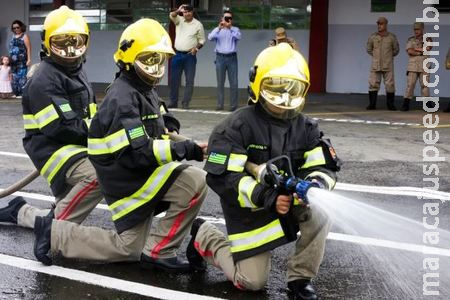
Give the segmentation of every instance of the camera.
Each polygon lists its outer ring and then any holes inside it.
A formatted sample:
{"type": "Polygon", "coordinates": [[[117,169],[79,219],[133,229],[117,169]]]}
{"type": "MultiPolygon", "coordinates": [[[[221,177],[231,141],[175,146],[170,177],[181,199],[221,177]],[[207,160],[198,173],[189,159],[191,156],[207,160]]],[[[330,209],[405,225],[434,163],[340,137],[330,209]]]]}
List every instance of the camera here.
{"type": "Polygon", "coordinates": [[[232,21],[232,17],[228,16],[225,16],[224,18],[225,22],[229,23],[230,21],[231,19],[232,21]]]}

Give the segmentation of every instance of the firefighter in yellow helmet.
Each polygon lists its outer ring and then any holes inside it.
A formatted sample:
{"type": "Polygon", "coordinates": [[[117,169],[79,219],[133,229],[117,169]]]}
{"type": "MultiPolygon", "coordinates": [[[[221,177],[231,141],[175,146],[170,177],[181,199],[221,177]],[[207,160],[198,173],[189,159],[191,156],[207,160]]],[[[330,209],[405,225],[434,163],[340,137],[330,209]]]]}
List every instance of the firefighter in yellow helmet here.
{"type": "Polygon", "coordinates": [[[154,88],[164,74],[165,64],[169,56],[173,54],[171,42],[167,33],[157,21],[149,19],[142,19],[127,27],[122,34],[114,58],[120,69],[118,76],[110,87],[98,112],[91,123],[88,142],[88,154],[97,172],[99,182],[110,210],[117,231],[99,229],[79,226],[73,223],[53,221],[45,217],[36,219],[43,229],[36,237],[35,255],[42,262],[52,262],[47,253],[50,248],[50,239],[52,252],[60,252],[66,257],[91,259],[110,262],[125,261],[141,261],[142,267],[178,272],[188,272],[194,269],[188,262],[180,260],[177,256],[177,251],[197,214],[206,195],[207,189],[205,178],[206,173],[201,169],[178,162],[184,159],[202,161],[206,144],[202,143],[198,144],[191,140],[176,142],[166,138],[167,131],[179,131],[179,123],[166,110],[154,88]],[[160,219],[157,227],[150,231],[152,216],[166,210],[165,216],[160,219]]]}
{"type": "MultiPolygon", "coordinates": [[[[96,111],[95,95],[82,67],[82,63],[88,46],[89,32],[86,22],[79,13],[65,6],[61,6],[46,17],[43,28],[42,36],[43,48],[42,61],[25,88],[22,102],[25,133],[23,144],[26,152],[40,173],[47,181],[56,199],[56,206],[53,213],[56,219],[81,223],[103,198],[96,177],[95,171],[87,156],[87,144],[89,124],[96,111]]],[[[48,209],[43,210],[28,205],[21,196],[10,201],[8,206],[0,210],[0,222],[11,222],[26,227],[33,227],[37,215],[41,216],[49,213],[48,209]]]]}
{"type": "MultiPolygon", "coordinates": [[[[324,254],[325,242],[330,226],[329,218],[324,211],[313,202],[308,206],[296,195],[283,192],[266,183],[264,177],[258,179],[257,174],[249,171],[248,162],[261,165],[278,156],[285,155],[290,158],[295,176],[308,181],[315,181],[319,187],[331,190],[335,185],[339,162],[328,140],[323,139],[316,122],[301,113],[309,85],[309,68],[302,56],[286,42],[264,50],[259,54],[250,73],[250,105],[239,109],[218,125],[211,134],[208,145],[209,156],[205,165],[207,183],[220,197],[226,223],[227,237],[213,225],[199,218],[194,221],[191,233],[193,237],[187,248],[187,257],[198,265],[205,261],[221,269],[237,288],[244,290],[259,290],[264,288],[270,273],[271,250],[292,241],[296,241],[295,250],[288,260],[287,271],[288,288],[294,293],[294,299],[318,299],[310,280],[316,276],[324,254]],[[297,238],[297,233],[300,228],[301,239],[297,238]]],[[[287,166],[280,165],[280,170],[287,166]]]]}

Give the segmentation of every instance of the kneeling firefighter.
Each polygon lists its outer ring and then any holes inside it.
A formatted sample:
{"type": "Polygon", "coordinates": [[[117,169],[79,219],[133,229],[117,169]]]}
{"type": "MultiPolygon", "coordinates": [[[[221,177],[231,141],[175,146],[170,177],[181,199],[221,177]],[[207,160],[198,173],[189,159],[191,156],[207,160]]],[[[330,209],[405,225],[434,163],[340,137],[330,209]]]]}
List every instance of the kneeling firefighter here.
{"type": "MultiPolygon", "coordinates": [[[[56,199],[56,206],[53,213],[57,219],[81,223],[103,198],[96,177],[95,171],[87,156],[87,141],[89,124],[96,111],[95,95],[83,69],[83,64],[89,41],[89,30],[86,22],[79,13],[65,6],[61,6],[46,17],[42,33],[43,58],[35,74],[28,82],[25,88],[22,101],[25,132],[23,143],[26,152],[39,172],[47,181],[56,199]]],[[[10,201],[7,207],[0,209],[0,222],[11,222],[26,227],[34,227],[35,216],[43,216],[49,213],[49,209],[39,209],[28,205],[22,197],[17,197],[10,201]]]]}
{"type": "Polygon", "coordinates": [[[189,262],[180,260],[177,255],[177,251],[193,222],[207,193],[205,178],[206,172],[198,168],[178,162],[184,159],[202,161],[207,143],[198,144],[191,140],[176,142],[165,138],[168,129],[178,131],[179,127],[167,128],[177,124],[172,118],[163,118],[160,100],[154,88],[164,74],[164,64],[169,56],[174,54],[169,36],[162,26],[156,21],[151,19],[141,19],[127,27],[122,33],[114,59],[121,70],[107,92],[104,101],[92,121],[89,133],[88,148],[89,157],[97,171],[99,182],[112,214],[113,220],[117,231],[83,226],[68,222],[52,220],[47,217],[36,217],[36,240],[34,252],[37,258],[46,265],[52,262],[47,252],[59,252],[66,257],[113,262],[122,261],[141,261],[142,267],[178,272],[189,272],[193,269],[189,262]],[[152,216],[162,211],[167,211],[156,227],[150,231],[152,216]]]}
{"type": "Polygon", "coordinates": [[[339,162],[328,140],[323,139],[316,122],[301,113],[310,82],[308,66],[301,54],[284,42],[264,50],[259,54],[250,73],[250,105],[235,112],[213,129],[208,145],[208,157],[205,167],[208,185],[219,195],[225,218],[228,237],[211,224],[201,219],[195,219],[191,233],[194,239],[188,246],[187,259],[199,262],[203,260],[220,268],[237,288],[245,290],[260,290],[266,285],[271,266],[271,250],[296,239],[295,250],[288,260],[287,271],[288,288],[294,293],[294,299],[318,299],[310,280],[316,276],[323,257],[326,239],[330,226],[330,221],[326,213],[312,201],[309,207],[293,193],[289,195],[256,179],[246,168],[249,163],[260,165],[280,155],[287,155],[291,160],[295,176],[308,181],[315,181],[320,187],[330,190],[335,186],[336,178],[335,172],[339,170],[339,162]],[[296,236],[300,228],[301,239],[296,236]]]}

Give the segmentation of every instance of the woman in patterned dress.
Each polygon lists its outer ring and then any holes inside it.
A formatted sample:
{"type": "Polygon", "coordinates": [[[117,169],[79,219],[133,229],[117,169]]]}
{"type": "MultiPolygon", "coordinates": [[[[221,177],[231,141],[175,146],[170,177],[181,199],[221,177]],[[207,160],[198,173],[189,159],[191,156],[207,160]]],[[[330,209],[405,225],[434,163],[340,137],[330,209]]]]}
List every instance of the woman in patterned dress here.
{"type": "Polygon", "coordinates": [[[14,94],[18,97],[22,97],[22,90],[27,80],[26,76],[28,68],[31,64],[31,44],[28,35],[25,34],[26,28],[25,24],[19,20],[16,20],[12,22],[11,28],[13,35],[9,45],[9,54],[11,59],[12,87],[14,94]]]}

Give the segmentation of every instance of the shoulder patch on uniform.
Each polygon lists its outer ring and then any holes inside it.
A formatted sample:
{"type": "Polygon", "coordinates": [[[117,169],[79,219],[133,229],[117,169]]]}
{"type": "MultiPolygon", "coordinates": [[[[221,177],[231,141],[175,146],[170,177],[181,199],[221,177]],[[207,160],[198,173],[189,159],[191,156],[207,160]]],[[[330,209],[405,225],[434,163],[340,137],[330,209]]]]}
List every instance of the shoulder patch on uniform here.
{"type": "Polygon", "coordinates": [[[214,163],[217,164],[221,164],[221,165],[225,164],[227,157],[227,155],[215,152],[211,152],[208,157],[208,162],[214,163]]]}
{"type": "Polygon", "coordinates": [[[128,134],[131,140],[138,138],[145,135],[145,130],[143,126],[139,126],[134,128],[128,129],[128,134]]]}
{"type": "Polygon", "coordinates": [[[72,111],[72,109],[69,103],[63,103],[65,104],[60,104],[59,107],[63,113],[67,112],[72,111]]]}

